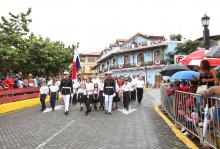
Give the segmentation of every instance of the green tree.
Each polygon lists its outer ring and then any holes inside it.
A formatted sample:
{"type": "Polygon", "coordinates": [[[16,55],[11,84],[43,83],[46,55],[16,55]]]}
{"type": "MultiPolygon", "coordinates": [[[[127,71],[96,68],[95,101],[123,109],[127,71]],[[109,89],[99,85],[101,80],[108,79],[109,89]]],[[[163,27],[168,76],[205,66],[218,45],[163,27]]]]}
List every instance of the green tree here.
{"type": "Polygon", "coordinates": [[[170,40],[173,41],[181,41],[182,37],[182,35],[180,34],[171,34],[170,36],[170,40]]]}
{"type": "Polygon", "coordinates": [[[74,46],[70,47],[66,47],[63,42],[57,41],[53,42],[48,38],[44,38],[40,36],[37,36],[30,32],[28,25],[32,20],[28,18],[31,12],[31,8],[30,7],[27,12],[16,15],[9,13],[9,19],[4,18],[6,17],[1,17],[0,26],[0,71],[5,70],[13,70],[17,72],[21,71],[25,74],[32,73],[36,75],[54,75],[59,72],[61,72],[69,66],[71,62],[72,58],[72,50],[76,47],[74,46]]]}
{"type": "Polygon", "coordinates": [[[175,47],[175,51],[167,53],[167,54],[168,60],[167,58],[168,63],[173,64],[174,62],[174,55],[187,55],[197,50],[197,48],[202,46],[202,42],[198,41],[193,41],[189,40],[184,43],[182,43],[178,44],[176,48],[175,47]]]}

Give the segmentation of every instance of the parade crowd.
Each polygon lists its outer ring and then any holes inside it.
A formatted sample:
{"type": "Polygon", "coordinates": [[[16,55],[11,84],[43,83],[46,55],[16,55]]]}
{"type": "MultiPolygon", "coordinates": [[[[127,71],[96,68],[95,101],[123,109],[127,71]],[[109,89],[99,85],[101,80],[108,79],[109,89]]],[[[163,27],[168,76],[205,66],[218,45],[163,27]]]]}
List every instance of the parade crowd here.
{"type": "Polygon", "coordinates": [[[206,117],[208,121],[207,124],[219,130],[220,114],[220,102],[214,98],[208,98],[211,97],[215,97],[220,98],[220,68],[218,67],[215,68],[210,66],[209,62],[206,60],[202,60],[199,69],[199,78],[193,76],[193,80],[172,80],[175,82],[172,82],[169,80],[163,82],[163,85],[168,87],[166,91],[167,96],[175,96],[175,112],[176,120],[186,127],[182,127],[181,131],[186,136],[190,135],[187,129],[199,135],[199,133],[196,129],[199,127],[204,127],[204,121],[206,117]]]}
{"type": "Polygon", "coordinates": [[[50,102],[53,112],[55,109],[56,100],[59,93],[61,93],[65,109],[64,112],[67,115],[69,112],[69,108],[70,104],[74,105],[78,103],[80,104],[80,111],[84,111],[84,107],[86,116],[93,110],[91,109],[105,111],[105,113],[110,115],[113,109],[118,109],[119,103],[123,103],[124,110],[129,110],[129,103],[136,101],[136,96],[138,101],[138,106],[141,106],[141,101],[143,97],[143,89],[145,85],[144,81],[142,76],[132,77],[126,76],[122,76],[118,78],[113,78],[112,73],[110,72],[106,73],[105,76],[101,76],[97,77],[96,74],[93,78],[87,77],[89,78],[80,78],[76,81],[72,81],[69,72],[65,71],[64,76],[61,80],[52,80],[52,84],[50,85],[43,80],[40,90],[40,99],[42,106],[40,111],[44,111],[46,108],[45,99],[48,94],[50,94],[50,102]]]}

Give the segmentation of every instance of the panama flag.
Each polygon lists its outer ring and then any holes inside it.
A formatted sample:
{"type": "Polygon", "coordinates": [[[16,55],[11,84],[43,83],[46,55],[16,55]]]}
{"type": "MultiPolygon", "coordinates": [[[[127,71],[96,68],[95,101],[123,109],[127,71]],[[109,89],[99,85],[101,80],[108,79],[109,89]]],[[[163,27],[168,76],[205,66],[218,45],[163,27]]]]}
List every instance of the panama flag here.
{"type": "Polygon", "coordinates": [[[75,83],[77,80],[77,73],[80,68],[80,59],[77,48],[76,51],[75,49],[73,54],[72,69],[72,79],[75,83]]]}

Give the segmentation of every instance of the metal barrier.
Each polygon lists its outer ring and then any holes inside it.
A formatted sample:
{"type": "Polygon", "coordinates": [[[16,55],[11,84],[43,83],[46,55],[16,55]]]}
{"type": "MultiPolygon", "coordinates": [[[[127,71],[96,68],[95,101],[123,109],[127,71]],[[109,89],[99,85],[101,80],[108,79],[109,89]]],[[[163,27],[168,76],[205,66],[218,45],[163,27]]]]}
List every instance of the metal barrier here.
{"type": "Polygon", "coordinates": [[[174,122],[178,128],[179,127],[184,134],[185,135],[190,135],[198,138],[202,146],[210,146],[214,148],[220,148],[220,99],[215,97],[213,97],[203,98],[201,95],[192,93],[179,91],[175,91],[173,95],[169,96],[167,96],[166,92],[167,88],[165,86],[161,85],[161,102],[162,106],[164,109],[174,121],[174,122]]]}

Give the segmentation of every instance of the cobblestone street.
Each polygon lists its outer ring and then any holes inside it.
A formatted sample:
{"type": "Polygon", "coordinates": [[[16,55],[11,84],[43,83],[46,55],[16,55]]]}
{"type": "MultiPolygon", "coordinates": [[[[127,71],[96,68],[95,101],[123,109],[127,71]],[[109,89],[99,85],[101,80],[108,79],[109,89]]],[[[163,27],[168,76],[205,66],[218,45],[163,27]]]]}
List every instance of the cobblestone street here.
{"type": "Polygon", "coordinates": [[[86,117],[85,113],[80,111],[79,105],[73,106],[71,107],[69,115],[65,116],[62,109],[51,112],[41,113],[39,106],[34,107],[12,113],[5,114],[0,116],[0,131],[1,135],[0,140],[0,149],[35,149],[39,148],[52,149],[127,149],[159,149],[157,148],[166,149],[181,149],[186,147],[172,132],[164,122],[154,110],[154,105],[159,104],[160,100],[159,89],[145,91],[143,104],[140,108],[134,104],[131,104],[132,109],[138,109],[128,114],[125,114],[119,111],[113,111],[112,115],[107,115],[102,111],[93,111],[86,117]]]}

